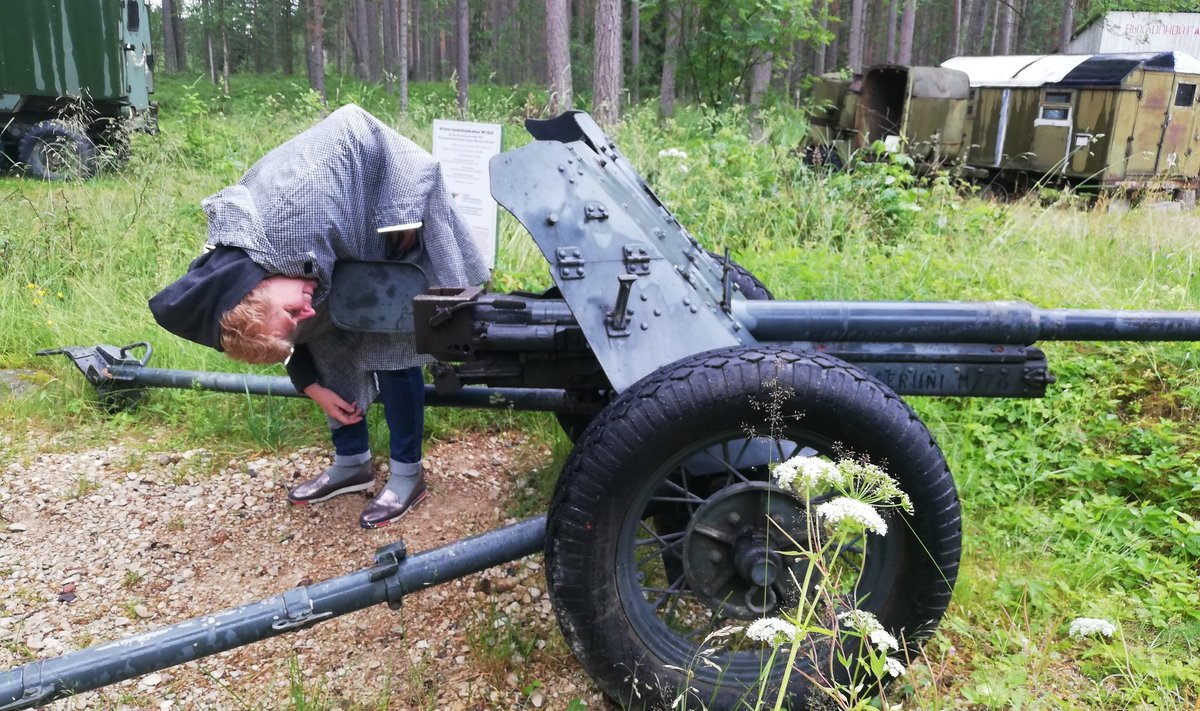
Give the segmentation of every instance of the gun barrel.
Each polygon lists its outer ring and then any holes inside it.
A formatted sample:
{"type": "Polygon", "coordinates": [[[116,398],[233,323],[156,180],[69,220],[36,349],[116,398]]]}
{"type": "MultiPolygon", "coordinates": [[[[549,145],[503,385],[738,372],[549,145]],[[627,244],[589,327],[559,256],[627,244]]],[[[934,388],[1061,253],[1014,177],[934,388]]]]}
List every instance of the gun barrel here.
{"type": "Polygon", "coordinates": [[[929,343],[981,343],[1030,345],[1040,340],[1200,341],[1200,312],[1175,312],[1063,309],[1043,310],[1024,302],[879,302],[739,301],[734,303],[734,315],[758,341],[851,341],[929,343]]]}

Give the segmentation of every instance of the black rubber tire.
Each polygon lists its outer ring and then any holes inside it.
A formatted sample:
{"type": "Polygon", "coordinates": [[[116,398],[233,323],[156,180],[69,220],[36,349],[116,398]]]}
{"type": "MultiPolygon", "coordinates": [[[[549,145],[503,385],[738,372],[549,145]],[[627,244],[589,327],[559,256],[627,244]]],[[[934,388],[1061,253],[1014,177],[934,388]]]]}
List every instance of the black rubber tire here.
{"type": "Polygon", "coordinates": [[[18,157],[28,173],[38,179],[56,181],[90,178],[98,169],[97,151],[95,144],[85,133],[61,121],[47,120],[34,125],[22,135],[19,145],[18,157]]]}
{"type": "MultiPolygon", "coordinates": [[[[729,264],[732,272],[732,279],[744,297],[750,300],[774,300],[773,294],[763,282],[742,266],[731,259],[729,264]]],[[[709,255],[720,264],[724,264],[724,255],[706,250],[709,255]]]]}
{"type": "MultiPolygon", "coordinates": [[[[899,659],[909,658],[942,618],[950,599],[960,557],[961,523],[957,493],[942,454],[925,426],[899,397],[861,370],[829,356],[764,346],[715,350],[664,367],[629,388],[597,417],[564,465],[549,510],[546,555],[548,588],[562,631],[575,656],[606,694],[630,708],[677,708],[672,702],[685,692],[684,708],[727,709],[755,707],[763,650],[715,653],[698,663],[700,646],[679,631],[680,619],[693,614],[697,603],[679,595],[679,617],[668,625],[645,598],[650,577],[643,569],[661,560],[669,591],[683,566],[667,550],[687,550],[690,541],[654,550],[654,539],[681,531],[685,522],[672,522],[666,495],[680,497],[678,484],[707,503],[747,486],[726,473],[706,477],[692,464],[714,452],[739,454],[728,468],[760,482],[768,477],[767,461],[757,461],[736,443],[761,442],[746,431],[778,433],[760,449],[775,461],[798,454],[862,457],[885,468],[911,497],[916,513],[892,524],[887,536],[868,535],[862,553],[868,569],[855,594],[903,644],[899,659]],[[786,413],[782,427],[772,428],[760,406],[776,392],[786,413]]],[[[791,674],[789,709],[806,708],[810,688],[802,673],[791,674]]],[[[706,629],[726,624],[706,602],[706,629]]],[[[767,686],[780,684],[781,664],[777,664],[767,686]]],[[[689,510],[703,510],[704,504],[692,503],[689,510]]]]}

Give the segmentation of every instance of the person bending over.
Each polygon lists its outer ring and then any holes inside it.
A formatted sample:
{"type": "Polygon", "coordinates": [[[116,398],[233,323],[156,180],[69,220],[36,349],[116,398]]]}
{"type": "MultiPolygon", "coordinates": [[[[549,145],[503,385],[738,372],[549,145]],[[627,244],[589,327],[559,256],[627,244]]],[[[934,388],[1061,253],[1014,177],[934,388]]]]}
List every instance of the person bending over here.
{"type": "Polygon", "coordinates": [[[158,323],[175,334],[249,363],[285,363],[295,388],[316,402],[326,414],[334,447],[333,466],[290,490],[288,501],[297,505],[321,502],[342,494],[370,489],[375,483],[365,415],[370,402],[381,400],[390,436],[390,473],[386,484],[362,511],[360,525],[371,529],[397,520],[426,496],[422,459],[424,384],[421,367],[431,359],[416,353],[412,335],[350,332],[334,326],[327,307],[334,265],[340,260],[403,260],[420,266],[432,286],[455,287],[482,284],[490,273],[462,218],[455,212],[438,163],[428,153],[357,106],[347,106],[265,155],[235,184],[202,201],[209,225],[206,251],[193,261],[184,275],[150,299],[149,306],[158,323]]]}

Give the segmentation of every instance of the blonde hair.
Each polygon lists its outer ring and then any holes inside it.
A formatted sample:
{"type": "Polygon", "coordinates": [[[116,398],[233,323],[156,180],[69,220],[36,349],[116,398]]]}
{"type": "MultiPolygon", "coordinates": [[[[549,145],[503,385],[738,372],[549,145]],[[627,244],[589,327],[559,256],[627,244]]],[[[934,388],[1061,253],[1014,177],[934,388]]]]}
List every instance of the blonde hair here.
{"type": "Polygon", "coordinates": [[[270,364],[282,362],[290,355],[293,345],[289,339],[279,337],[271,328],[272,317],[281,309],[276,303],[267,297],[263,282],[257,286],[234,307],[223,315],[220,322],[222,348],[228,356],[236,360],[254,364],[270,364]]]}

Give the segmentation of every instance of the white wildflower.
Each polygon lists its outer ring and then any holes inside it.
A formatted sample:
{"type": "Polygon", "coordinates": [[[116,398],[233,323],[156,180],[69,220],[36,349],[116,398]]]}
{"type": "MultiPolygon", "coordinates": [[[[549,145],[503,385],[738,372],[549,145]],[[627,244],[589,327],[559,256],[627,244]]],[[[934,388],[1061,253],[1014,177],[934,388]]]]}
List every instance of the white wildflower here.
{"type": "Polygon", "coordinates": [[[873,614],[865,610],[853,609],[838,615],[838,619],[851,629],[858,631],[866,639],[878,649],[882,651],[898,651],[899,647],[898,640],[890,633],[884,629],[882,625],[873,614]]]}
{"type": "Polygon", "coordinates": [[[658,154],[659,158],[674,158],[684,160],[688,158],[687,152],[677,148],[670,148],[668,149],[660,150],[658,154]]]}
{"type": "Polygon", "coordinates": [[[885,670],[887,674],[894,678],[904,675],[906,672],[906,667],[902,663],[895,659],[888,657],[885,661],[885,670]]]}
{"type": "Polygon", "coordinates": [[[746,630],[746,636],[750,639],[776,646],[790,642],[795,638],[796,628],[790,623],[782,619],[769,617],[756,620],[750,624],[746,630]]]}
{"type": "Polygon", "coordinates": [[[792,490],[804,497],[807,493],[834,487],[841,487],[845,485],[845,477],[838,466],[824,459],[807,456],[797,456],[777,465],[774,472],[777,483],[783,488],[792,490]]]}
{"type": "Polygon", "coordinates": [[[1117,629],[1111,622],[1103,619],[1087,618],[1075,618],[1070,624],[1068,632],[1071,637],[1080,638],[1095,634],[1101,635],[1105,637],[1111,637],[1117,629]]]}
{"type": "Polygon", "coordinates": [[[678,167],[679,172],[683,173],[687,173],[689,170],[688,166],[685,164],[680,164],[678,167]]]}
{"type": "Polygon", "coordinates": [[[839,497],[817,506],[816,513],[830,528],[835,530],[846,521],[852,521],[881,536],[886,535],[887,531],[887,525],[880,514],[870,505],[849,497],[839,497]]]}
{"type": "Polygon", "coordinates": [[[898,640],[890,633],[882,629],[878,629],[869,633],[869,640],[876,648],[882,651],[899,651],[898,640]]]}

